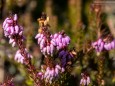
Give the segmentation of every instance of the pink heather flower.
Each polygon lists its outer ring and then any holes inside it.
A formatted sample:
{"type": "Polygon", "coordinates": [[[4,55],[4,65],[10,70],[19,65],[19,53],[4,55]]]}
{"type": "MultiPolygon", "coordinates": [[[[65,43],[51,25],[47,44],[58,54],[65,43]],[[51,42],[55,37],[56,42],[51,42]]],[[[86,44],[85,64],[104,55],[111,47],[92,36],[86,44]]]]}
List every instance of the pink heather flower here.
{"type": "Polygon", "coordinates": [[[17,14],[15,14],[13,20],[16,21],[17,21],[18,17],[17,14]]]}
{"type": "Polygon", "coordinates": [[[85,79],[81,79],[80,84],[85,86],[86,84],[86,80],[85,79]]]}
{"type": "Polygon", "coordinates": [[[62,72],[66,71],[65,70],[62,66],[61,71],[62,72]]]}
{"type": "Polygon", "coordinates": [[[55,78],[59,73],[59,69],[57,68],[55,68],[55,78]]]}
{"type": "Polygon", "coordinates": [[[13,44],[12,45],[13,48],[16,44],[15,40],[11,38],[10,37],[9,44],[13,44]]]}
{"type": "Polygon", "coordinates": [[[5,35],[7,37],[17,34],[22,34],[23,30],[23,28],[17,24],[17,20],[18,18],[16,13],[14,16],[6,18],[3,23],[4,36],[5,35]]]}
{"type": "MultiPolygon", "coordinates": [[[[41,52],[45,55],[51,55],[52,57],[53,53],[53,52],[55,48],[54,42],[53,41],[49,42],[51,41],[47,42],[47,38],[45,34],[38,33],[35,37],[36,40],[37,38],[38,42],[38,43],[40,47],[41,52]]],[[[50,37],[52,37],[51,35],[50,37]]]]}
{"type": "Polygon", "coordinates": [[[115,49],[115,39],[114,39],[110,42],[109,43],[105,42],[100,38],[98,41],[92,43],[93,48],[95,48],[97,52],[100,52],[104,50],[110,50],[115,49]]]}
{"type": "Polygon", "coordinates": [[[60,65],[57,65],[54,67],[60,70],[61,69],[60,65]]]}
{"type": "Polygon", "coordinates": [[[69,36],[68,36],[64,33],[61,32],[54,34],[52,40],[52,42],[55,46],[56,44],[57,50],[59,50],[63,48],[68,46],[70,42],[70,40],[69,36]]]}
{"type": "Polygon", "coordinates": [[[16,45],[17,41],[16,40],[20,39],[18,40],[22,41],[26,38],[23,36],[23,27],[18,25],[17,20],[18,19],[17,14],[13,15],[12,17],[8,17],[4,20],[3,24],[4,36],[9,38],[9,43],[13,45],[11,46],[14,47],[16,45]]]}
{"type": "Polygon", "coordinates": [[[114,38],[111,42],[107,43],[106,42],[104,46],[105,50],[110,50],[115,49],[115,40],[114,38]]]}
{"type": "Polygon", "coordinates": [[[39,77],[41,78],[39,79],[43,79],[43,74],[44,73],[40,72],[36,75],[39,77]]]}
{"type": "Polygon", "coordinates": [[[49,34],[43,33],[38,33],[35,37],[35,39],[37,39],[38,44],[40,47],[41,52],[45,55],[48,55],[53,56],[54,50],[57,50],[55,49],[59,50],[68,46],[70,42],[70,40],[69,36],[67,36],[64,32],[60,32],[53,35],[51,33],[50,36],[46,36],[49,34]]]}
{"type": "Polygon", "coordinates": [[[95,48],[97,52],[100,52],[104,50],[104,41],[101,39],[100,39],[97,41],[92,43],[93,48],[95,48]]]}
{"type": "Polygon", "coordinates": [[[90,77],[87,77],[87,85],[91,84],[90,83],[90,77]]]}
{"type": "Polygon", "coordinates": [[[87,79],[83,78],[81,79],[80,84],[85,86],[90,84],[90,78],[88,76],[87,79]]]}
{"type": "Polygon", "coordinates": [[[87,74],[83,73],[82,74],[81,73],[82,77],[80,81],[80,85],[82,85],[86,86],[87,85],[88,86],[90,83],[90,78],[87,74]]]}
{"type": "Polygon", "coordinates": [[[24,58],[21,54],[19,49],[16,53],[15,58],[14,58],[17,62],[24,63],[24,58]]]}
{"type": "Polygon", "coordinates": [[[110,44],[112,49],[115,49],[115,38],[110,44]]]}
{"type": "Polygon", "coordinates": [[[46,82],[52,83],[52,80],[56,78],[58,78],[59,74],[64,72],[65,70],[65,69],[60,67],[60,65],[57,65],[53,68],[47,67],[45,72],[43,73],[44,72],[39,72],[38,74],[38,78],[39,76],[42,80],[44,78],[46,82]]]}
{"type": "MultiPolygon", "coordinates": [[[[14,59],[18,62],[22,63],[23,65],[24,61],[24,58],[21,53],[21,50],[18,50],[15,55],[14,59]]],[[[27,49],[24,50],[27,52],[27,56],[28,58],[32,58],[32,57],[27,51],[27,49]]]]}

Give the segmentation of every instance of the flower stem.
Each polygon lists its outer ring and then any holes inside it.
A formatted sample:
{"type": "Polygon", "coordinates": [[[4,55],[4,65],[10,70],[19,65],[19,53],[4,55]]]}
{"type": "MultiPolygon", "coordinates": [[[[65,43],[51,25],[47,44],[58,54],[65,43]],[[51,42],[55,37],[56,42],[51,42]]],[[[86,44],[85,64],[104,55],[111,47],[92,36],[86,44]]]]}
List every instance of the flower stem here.
{"type": "Polygon", "coordinates": [[[22,56],[23,56],[25,61],[24,62],[25,67],[26,65],[27,70],[31,77],[34,81],[35,86],[41,86],[40,80],[38,80],[37,76],[37,72],[35,67],[33,66],[31,62],[31,58],[28,58],[27,53],[25,50],[25,48],[24,44],[21,40],[21,36],[17,35],[15,35],[14,38],[16,43],[21,51],[22,56]]]}

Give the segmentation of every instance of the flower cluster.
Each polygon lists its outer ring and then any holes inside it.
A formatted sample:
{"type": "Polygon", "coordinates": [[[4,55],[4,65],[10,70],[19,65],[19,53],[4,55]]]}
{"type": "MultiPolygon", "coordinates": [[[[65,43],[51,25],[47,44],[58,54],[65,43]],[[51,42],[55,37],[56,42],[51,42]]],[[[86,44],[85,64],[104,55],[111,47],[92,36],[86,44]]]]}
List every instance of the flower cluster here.
{"type": "Polygon", "coordinates": [[[15,34],[17,34],[22,35],[23,31],[23,27],[18,25],[17,22],[17,20],[18,18],[16,13],[15,15],[7,18],[5,20],[3,23],[4,34],[6,37],[10,37],[15,34]]]}
{"type": "Polygon", "coordinates": [[[70,43],[70,39],[69,36],[66,35],[64,31],[62,31],[53,35],[52,33],[51,35],[48,29],[49,29],[49,23],[48,25],[49,19],[49,17],[45,16],[47,15],[43,13],[41,17],[41,18],[38,19],[39,25],[39,27],[38,32],[39,32],[35,37],[35,39],[37,39],[38,44],[40,47],[41,52],[45,55],[48,55],[53,56],[53,54],[55,50],[59,50],[63,48],[68,47],[66,46],[70,43]]]}
{"type": "Polygon", "coordinates": [[[44,56],[45,54],[45,59],[47,58],[47,60],[45,60],[46,65],[45,71],[39,72],[38,75],[40,78],[40,79],[44,79],[47,82],[52,83],[52,79],[53,81],[54,79],[59,77],[59,74],[65,71],[65,69],[64,69],[68,61],[69,62],[73,56],[73,55],[69,50],[68,52],[67,48],[70,43],[70,37],[66,35],[64,31],[63,30],[57,33],[53,34],[50,33],[48,29],[49,29],[49,27],[48,23],[49,19],[47,18],[45,14],[42,14],[42,17],[38,19],[39,23],[39,27],[38,32],[39,32],[35,37],[36,40],[37,38],[37,42],[40,47],[40,49],[43,54],[44,56]],[[57,55],[61,61],[61,66],[59,65],[55,65],[55,68],[53,65],[55,64],[50,61],[49,57],[53,57],[53,55],[57,55]]]}
{"type": "Polygon", "coordinates": [[[97,52],[100,52],[104,50],[104,42],[101,38],[99,39],[95,42],[92,43],[93,48],[95,48],[97,52]]]}
{"type": "Polygon", "coordinates": [[[27,49],[25,49],[22,42],[24,41],[25,37],[23,35],[23,27],[19,25],[18,24],[17,22],[18,18],[16,13],[15,15],[8,17],[7,17],[3,23],[3,28],[5,37],[8,37],[9,39],[9,43],[13,45],[11,46],[14,47],[16,45],[20,46],[19,47],[19,49],[16,53],[15,57],[14,58],[17,62],[24,63],[24,55],[21,54],[24,54],[24,51],[26,55],[27,54],[26,56],[29,58],[33,58],[32,57],[27,51],[27,49]]]}
{"type": "MultiPolygon", "coordinates": [[[[18,50],[16,53],[14,58],[17,62],[24,63],[24,57],[21,53],[21,50],[18,50]]],[[[32,57],[27,51],[27,49],[25,49],[26,53],[28,58],[32,58],[32,57]]]]}
{"type": "Polygon", "coordinates": [[[80,84],[80,85],[87,86],[90,84],[90,76],[89,78],[88,74],[84,73],[81,73],[82,79],[81,77],[80,84]]]}
{"type": "Polygon", "coordinates": [[[3,23],[4,36],[7,37],[10,39],[9,42],[10,44],[12,44],[12,47],[14,47],[16,45],[16,40],[17,38],[20,38],[22,42],[24,40],[24,36],[23,36],[23,27],[22,26],[20,26],[17,24],[17,19],[18,19],[17,14],[15,14],[14,16],[8,17],[5,20],[3,23]],[[16,37],[18,37],[16,38],[16,37]]]}
{"type": "Polygon", "coordinates": [[[57,50],[59,50],[66,47],[70,44],[70,37],[66,35],[64,31],[57,33],[52,36],[52,41],[51,42],[55,43],[57,50]]]}
{"type": "Polygon", "coordinates": [[[44,55],[48,54],[46,55],[52,55],[55,48],[54,49],[55,45],[53,44],[48,40],[46,35],[41,33],[38,33],[35,38],[36,40],[37,38],[38,43],[40,46],[41,51],[44,55]]]}
{"type": "Polygon", "coordinates": [[[51,55],[52,56],[53,55],[53,51],[56,49],[59,50],[63,48],[68,47],[66,46],[70,43],[70,39],[69,36],[67,36],[63,31],[58,33],[57,33],[53,35],[50,35],[48,39],[48,37],[47,34],[43,33],[38,33],[35,38],[36,40],[37,38],[38,43],[40,46],[41,51],[44,55],[48,54],[46,55],[51,55]]]}
{"type": "Polygon", "coordinates": [[[104,44],[104,48],[107,50],[115,49],[115,39],[111,41],[112,42],[106,43],[104,44]]]}
{"type": "Polygon", "coordinates": [[[108,50],[115,49],[115,39],[114,39],[110,42],[106,42],[102,40],[104,39],[99,38],[101,39],[99,39],[95,42],[92,43],[93,48],[95,48],[97,52],[100,52],[104,50],[108,50]]]}
{"type": "Polygon", "coordinates": [[[41,79],[45,79],[46,82],[52,83],[52,81],[54,78],[58,78],[60,72],[61,73],[65,71],[65,70],[66,69],[62,68],[58,65],[57,65],[53,68],[47,67],[45,72],[43,73],[44,72],[39,72],[38,75],[41,79]]]}

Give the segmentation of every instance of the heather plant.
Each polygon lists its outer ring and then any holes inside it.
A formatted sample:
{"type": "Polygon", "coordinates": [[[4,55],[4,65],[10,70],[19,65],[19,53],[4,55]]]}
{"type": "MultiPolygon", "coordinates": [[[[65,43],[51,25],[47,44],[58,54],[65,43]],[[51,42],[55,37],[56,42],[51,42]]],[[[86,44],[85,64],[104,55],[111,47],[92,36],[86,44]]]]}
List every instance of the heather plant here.
{"type": "MultiPolygon", "coordinates": [[[[8,38],[9,38],[9,43],[12,44],[12,47],[18,46],[19,48],[16,53],[14,59],[15,60],[20,63],[25,65],[25,66],[27,69],[28,73],[30,73],[30,77],[34,80],[34,85],[36,86],[53,85],[51,84],[56,85],[63,84],[63,82],[61,83],[57,83],[56,79],[59,79],[61,76],[62,75],[67,72],[68,69],[66,68],[69,64],[70,67],[72,63],[72,60],[76,55],[75,49],[68,50],[68,47],[70,43],[70,37],[63,31],[57,32],[59,33],[51,34],[49,31],[50,28],[48,23],[49,21],[49,19],[46,14],[43,13],[41,17],[41,18],[38,19],[39,24],[39,28],[38,33],[35,37],[36,40],[37,38],[37,42],[40,48],[41,52],[44,56],[44,64],[41,65],[41,69],[39,70],[32,65],[31,61],[32,57],[29,53],[25,46],[23,40],[24,42],[25,38],[23,34],[23,27],[19,25],[18,24],[18,19],[17,14],[13,15],[11,15],[5,19],[5,21],[3,23],[4,36],[8,38]],[[60,61],[56,62],[56,60],[57,59],[60,61]]],[[[13,86],[11,85],[9,84],[9,86],[13,86]]],[[[4,86],[4,84],[2,85],[4,86]]]]}
{"type": "MultiPolygon", "coordinates": [[[[92,37],[88,43],[84,43],[85,47],[82,42],[85,37],[83,34],[82,30],[86,28],[85,27],[84,25],[81,29],[76,29],[76,21],[79,21],[77,20],[73,21],[75,16],[73,17],[74,16],[69,17],[71,21],[72,25],[72,30],[74,34],[69,33],[71,34],[66,33],[67,30],[62,29],[62,30],[55,33],[51,33],[51,27],[49,23],[50,22],[50,18],[44,13],[42,13],[41,17],[37,19],[38,23],[39,23],[38,32],[39,33],[35,32],[36,34],[34,38],[36,40],[37,46],[39,49],[42,55],[42,60],[40,66],[40,68],[36,67],[32,60],[35,59],[30,53],[29,48],[27,48],[26,44],[25,46],[26,36],[24,36],[24,28],[18,22],[18,18],[17,14],[10,14],[4,21],[2,27],[4,32],[4,36],[9,39],[9,44],[11,44],[13,48],[17,46],[18,48],[15,55],[14,56],[14,61],[20,65],[23,65],[27,73],[27,78],[25,79],[30,79],[32,83],[30,86],[78,86],[76,85],[85,86],[90,86],[94,85],[98,86],[102,86],[106,85],[104,75],[107,75],[105,69],[106,63],[108,58],[105,57],[107,57],[109,52],[115,49],[115,40],[112,34],[111,33],[105,34],[105,28],[103,28],[103,22],[101,18],[103,15],[102,6],[93,4],[91,7],[92,11],[95,15],[93,18],[95,22],[95,26],[93,30],[91,29],[90,29],[89,33],[87,30],[88,35],[91,35],[95,37],[95,39],[92,37]],[[77,42],[75,46],[71,44],[74,38],[77,42]],[[90,34],[90,30],[91,31],[95,31],[96,34],[92,34],[92,32],[90,34]],[[89,67],[87,66],[93,66],[91,67],[87,68],[89,67]],[[72,35],[70,38],[70,34],[72,35]],[[92,61],[87,61],[90,60],[92,61]]],[[[17,85],[14,78],[11,78],[0,84],[0,86],[17,86],[17,85]]],[[[68,15],[68,16],[73,14],[71,13],[76,13],[73,8],[75,5],[70,1],[71,3],[69,4],[70,6],[69,10],[72,11],[68,15]]],[[[108,76],[110,73],[109,71],[108,76]]],[[[87,27],[90,28],[92,27],[87,27]]],[[[87,33],[86,36],[87,38],[87,33]]]]}

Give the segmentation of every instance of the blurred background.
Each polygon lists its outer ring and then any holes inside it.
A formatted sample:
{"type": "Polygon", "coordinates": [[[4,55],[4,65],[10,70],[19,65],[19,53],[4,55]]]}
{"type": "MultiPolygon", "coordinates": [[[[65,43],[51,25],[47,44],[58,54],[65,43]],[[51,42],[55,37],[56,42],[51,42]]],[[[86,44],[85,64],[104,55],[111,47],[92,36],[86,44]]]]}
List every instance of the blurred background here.
{"type": "MultiPolygon", "coordinates": [[[[28,77],[23,65],[16,63],[13,59],[14,56],[17,49],[18,48],[12,48],[10,44],[8,44],[8,39],[3,36],[2,23],[4,20],[9,14],[9,13],[13,13],[13,14],[17,13],[19,18],[19,22],[24,28],[24,34],[26,38],[25,44],[26,43],[27,48],[33,56],[35,58],[31,61],[36,67],[40,68],[40,64],[42,55],[37,44],[37,42],[34,38],[35,36],[38,32],[38,28],[39,26],[37,20],[41,15],[42,12],[45,12],[50,19],[50,31],[53,33],[57,32],[61,30],[65,30],[65,31],[71,38],[71,42],[70,47],[75,47],[76,51],[78,52],[82,51],[85,52],[89,47],[89,43],[94,41],[98,39],[97,32],[96,20],[96,16],[94,11],[92,8],[92,4],[95,2],[92,0],[0,0],[0,82],[2,82],[6,80],[11,77],[14,77],[14,81],[17,85],[15,86],[33,86],[33,81],[28,77]]],[[[97,84],[96,77],[98,73],[98,59],[94,50],[90,54],[80,55],[79,54],[79,58],[75,63],[72,72],[73,75],[76,76],[76,86],[79,86],[80,79],[81,77],[81,73],[85,70],[87,70],[91,78],[91,82],[94,86],[98,86],[95,84],[97,84]]],[[[106,52],[106,57],[104,58],[103,69],[103,77],[102,75],[105,85],[106,86],[114,86],[115,84],[115,50],[110,50],[112,51],[106,52]]],[[[101,28],[106,28],[104,32],[105,33],[109,34],[110,32],[115,38],[115,3],[111,2],[108,4],[102,5],[103,9],[103,12],[101,18],[103,23],[103,27],[101,28]]]]}

